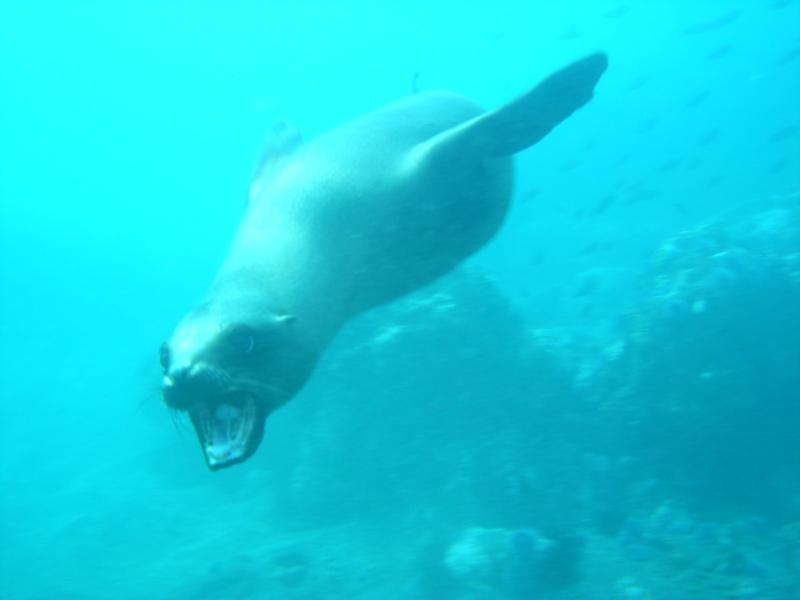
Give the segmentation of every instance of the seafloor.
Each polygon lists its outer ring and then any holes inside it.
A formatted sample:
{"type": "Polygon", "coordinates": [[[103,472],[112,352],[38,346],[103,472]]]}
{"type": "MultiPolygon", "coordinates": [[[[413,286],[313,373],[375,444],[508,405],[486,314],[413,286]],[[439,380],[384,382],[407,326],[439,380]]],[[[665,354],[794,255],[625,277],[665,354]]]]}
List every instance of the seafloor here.
{"type": "MultiPolygon", "coordinates": [[[[208,479],[197,475],[199,455],[189,430],[180,455],[174,455],[174,438],[156,448],[149,442],[112,463],[87,454],[85,474],[64,476],[52,454],[46,462],[53,472],[29,472],[20,462],[16,488],[3,491],[3,514],[21,535],[2,551],[16,556],[14,580],[29,583],[8,588],[8,599],[180,598],[185,599],[511,599],[789,600],[800,597],[800,339],[800,212],[795,206],[775,206],[680,233],[662,245],[641,282],[643,293],[603,343],[572,331],[532,329],[491,281],[469,269],[393,306],[362,318],[341,336],[303,396],[271,418],[266,439],[256,460],[208,479]]],[[[163,426],[164,411],[152,402],[137,417],[163,426]]],[[[114,431],[86,451],[114,445],[114,431]]]]}

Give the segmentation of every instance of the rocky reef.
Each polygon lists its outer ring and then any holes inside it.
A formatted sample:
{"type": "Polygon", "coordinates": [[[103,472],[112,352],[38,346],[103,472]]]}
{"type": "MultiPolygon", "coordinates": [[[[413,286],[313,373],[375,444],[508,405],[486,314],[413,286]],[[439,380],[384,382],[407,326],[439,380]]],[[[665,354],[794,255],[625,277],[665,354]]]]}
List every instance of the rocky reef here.
{"type": "Polygon", "coordinates": [[[666,242],[656,254],[649,277],[649,293],[629,319],[622,352],[599,378],[595,398],[614,424],[607,431],[621,443],[617,449],[633,458],[639,468],[699,508],[757,511],[780,517],[797,516],[800,511],[800,435],[800,403],[797,396],[800,384],[800,210],[784,208],[686,231],[666,242]]]}
{"type": "Polygon", "coordinates": [[[731,218],[678,234],[660,247],[642,281],[643,294],[617,331],[598,347],[574,343],[580,332],[532,327],[487,277],[468,269],[396,304],[362,317],[341,335],[303,396],[283,411],[272,443],[281,449],[247,489],[270,491],[264,500],[271,520],[285,526],[336,532],[328,545],[324,534],[280,565],[288,598],[312,593],[320,566],[327,564],[351,598],[373,598],[380,589],[402,599],[634,598],[639,599],[742,598],[783,600],[800,596],[797,574],[800,563],[800,435],[800,212],[794,207],[780,207],[731,218]],[[349,544],[346,557],[335,550],[349,544]]]}

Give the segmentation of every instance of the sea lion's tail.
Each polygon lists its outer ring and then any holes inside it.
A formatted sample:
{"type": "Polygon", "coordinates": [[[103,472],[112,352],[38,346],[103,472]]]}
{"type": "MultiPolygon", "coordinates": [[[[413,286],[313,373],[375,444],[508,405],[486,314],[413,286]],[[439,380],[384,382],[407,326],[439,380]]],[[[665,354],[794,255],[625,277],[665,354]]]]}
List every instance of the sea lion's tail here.
{"type": "Polygon", "coordinates": [[[520,97],[498,109],[484,114],[473,120],[465,134],[475,138],[474,142],[482,145],[484,152],[495,156],[511,155],[537,143],[555,127],[592,98],[594,87],[606,69],[609,61],[604,53],[595,53],[571,64],[551,75],[534,88],[520,97]]]}

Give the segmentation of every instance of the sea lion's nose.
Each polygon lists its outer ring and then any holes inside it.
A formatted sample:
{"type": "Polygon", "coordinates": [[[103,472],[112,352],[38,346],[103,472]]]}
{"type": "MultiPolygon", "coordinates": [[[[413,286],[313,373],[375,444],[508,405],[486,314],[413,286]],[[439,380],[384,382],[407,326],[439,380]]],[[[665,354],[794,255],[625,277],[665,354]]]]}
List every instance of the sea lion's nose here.
{"type": "Polygon", "coordinates": [[[176,365],[168,370],[167,374],[167,378],[170,379],[173,385],[182,385],[189,379],[190,375],[191,365],[176,365]]]}
{"type": "Polygon", "coordinates": [[[182,408],[194,403],[209,400],[223,393],[225,386],[225,378],[222,373],[213,368],[203,364],[190,364],[186,365],[176,365],[169,369],[163,380],[162,393],[166,402],[175,407],[182,408]]]}
{"type": "Polygon", "coordinates": [[[188,373],[188,367],[171,367],[166,372],[162,381],[162,395],[165,402],[169,405],[175,408],[185,408],[191,400],[191,396],[187,393],[185,383],[188,373]]]}
{"type": "Polygon", "coordinates": [[[204,388],[215,385],[218,379],[215,370],[204,365],[200,364],[190,364],[186,365],[177,365],[169,370],[167,377],[172,381],[173,386],[177,387],[198,388],[204,388]]]}

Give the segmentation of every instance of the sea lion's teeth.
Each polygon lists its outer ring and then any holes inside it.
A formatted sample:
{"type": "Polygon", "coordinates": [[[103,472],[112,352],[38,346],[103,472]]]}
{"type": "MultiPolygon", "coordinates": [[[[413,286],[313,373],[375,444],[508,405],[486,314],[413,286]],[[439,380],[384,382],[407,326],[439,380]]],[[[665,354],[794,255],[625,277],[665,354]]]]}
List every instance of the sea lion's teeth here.
{"type": "Polygon", "coordinates": [[[235,420],[241,413],[241,410],[238,408],[229,404],[222,403],[215,408],[214,415],[215,418],[220,420],[229,421],[235,420]]]}

